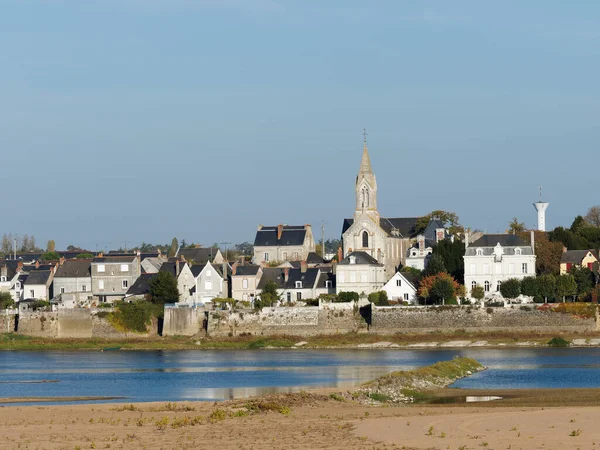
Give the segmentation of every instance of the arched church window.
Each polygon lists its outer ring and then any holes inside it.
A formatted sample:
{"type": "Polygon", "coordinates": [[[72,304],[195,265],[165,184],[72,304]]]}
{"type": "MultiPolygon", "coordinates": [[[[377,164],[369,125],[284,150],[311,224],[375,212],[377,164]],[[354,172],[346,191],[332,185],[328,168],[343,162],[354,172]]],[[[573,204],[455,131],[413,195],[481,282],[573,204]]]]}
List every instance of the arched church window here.
{"type": "Polygon", "coordinates": [[[368,208],[369,206],[369,192],[367,187],[365,186],[363,186],[362,191],[362,207],[364,208],[368,208]]]}
{"type": "Polygon", "coordinates": [[[368,233],[367,231],[363,231],[362,236],[362,247],[364,248],[368,248],[369,246],[369,238],[368,233]]]}

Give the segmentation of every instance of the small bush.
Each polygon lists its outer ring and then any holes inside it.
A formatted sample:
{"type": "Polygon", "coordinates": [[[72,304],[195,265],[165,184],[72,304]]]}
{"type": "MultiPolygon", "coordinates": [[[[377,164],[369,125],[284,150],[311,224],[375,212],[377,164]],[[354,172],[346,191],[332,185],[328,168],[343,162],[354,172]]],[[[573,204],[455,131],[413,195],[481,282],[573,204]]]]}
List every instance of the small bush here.
{"type": "Polygon", "coordinates": [[[372,399],[378,402],[386,402],[390,400],[390,397],[386,395],[378,393],[372,393],[368,396],[372,399]]]}
{"type": "Polygon", "coordinates": [[[161,313],[162,305],[157,305],[144,301],[137,301],[139,302],[127,303],[120,302],[116,304],[117,311],[110,313],[108,317],[109,322],[118,330],[138,332],[139,333],[145,333],[152,321],[152,317],[159,317],[161,313]]]}
{"type": "Polygon", "coordinates": [[[548,346],[553,347],[567,347],[570,345],[570,341],[567,340],[561,337],[554,337],[548,342],[548,346]]]}

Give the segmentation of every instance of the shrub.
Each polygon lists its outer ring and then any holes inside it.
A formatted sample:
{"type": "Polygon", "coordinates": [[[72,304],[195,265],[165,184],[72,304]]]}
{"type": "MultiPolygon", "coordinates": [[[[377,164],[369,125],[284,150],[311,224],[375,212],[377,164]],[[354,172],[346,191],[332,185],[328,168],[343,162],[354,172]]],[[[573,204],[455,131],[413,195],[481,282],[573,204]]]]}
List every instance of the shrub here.
{"type": "Polygon", "coordinates": [[[387,292],[385,291],[378,291],[370,294],[369,294],[368,298],[369,302],[370,302],[378,306],[386,306],[389,304],[388,299],[387,292]]]}
{"type": "Polygon", "coordinates": [[[13,307],[14,303],[12,297],[9,292],[0,292],[0,310],[9,308],[13,307]]]}
{"type": "Polygon", "coordinates": [[[139,302],[127,303],[120,302],[116,304],[117,311],[110,313],[108,317],[109,322],[117,329],[127,331],[131,331],[141,333],[145,333],[152,321],[152,317],[159,317],[162,311],[162,305],[157,305],[144,301],[137,301],[139,302]]]}
{"type": "Polygon", "coordinates": [[[359,294],[356,292],[339,292],[337,295],[337,301],[335,302],[347,302],[358,301],[359,299],[359,294]]]}
{"type": "Polygon", "coordinates": [[[567,347],[571,344],[570,343],[569,341],[561,337],[554,337],[548,342],[548,346],[553,347],[567,347]]]}

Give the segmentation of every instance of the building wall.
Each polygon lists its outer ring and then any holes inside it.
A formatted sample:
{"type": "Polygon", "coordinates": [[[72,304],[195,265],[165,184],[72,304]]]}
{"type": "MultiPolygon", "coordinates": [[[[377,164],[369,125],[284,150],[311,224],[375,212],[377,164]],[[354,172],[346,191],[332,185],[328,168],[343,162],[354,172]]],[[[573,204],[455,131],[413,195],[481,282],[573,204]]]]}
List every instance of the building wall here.
{"type": "Polygon", "coordinates": [[[193,303],[195,298],[195,294],[189,292],[195,285],[196,281],[190,268],[187,264],[180,264],[180,272],[177,281],[179,293],[179,302],[186,303],[193,303]]]}
{"type": "Polygon", "coordinates": [[[360,264],[338,264],[336,267],[336,292],[357,292],[359,295],[363,293],[367,295],[373,292],[381,291],[384,286],[385,282],[384,268],[380,266],[360,264]]]}
{"type": "Polygon", "coordinates": [[[225,292],[227,284],[223,282],[223,278],[219,274],[212,265],[206,265],[195,281],[196,288],[195,299],[196,302],[203,302],[217,298],[226,298],[229,293],[225,292]]]}
{"type": "Polygon", "coordinates": [[[402,277],[397,272],[385,285],[383,289],[387,294],[389,300],[406,301],[412,304],[416,304],[416,291],[414,287],[402,277]],[[398,286],[398,281],[400,281],[400,286],[398,286]],[[408,296],[405,299],[405,293],[408,296]]]}
{"type": "Polygon", "coordinates": [[[132,262],[117,262],[119,263],[108,262],[102,263],[92,262],[91,267],[91,278],[92,292],[94,296],[107,296],[108,301],[124,298],[127,291],[137,279],[140,275],[140,264],[136,257],[132,262]],[[98,272],[98,267],[101,263],[105,265],[105,272],[98,272]],[[121,264],[128,266],[128,271],[121,271],[121,264]],[[104,289],[99,288],[100,281],[104,281],[104,289]],[[123,287],[123,280],[127,280],[127,287],[123,287]]]}
{"type": "Polygon", "coordinates": [[[535,267],[535,255],[503,255],[501,262],[495,262],[494,255],[485,255],[481,256],[464,256],[465,276],[465,288],[470,295],[472,283],[475,282],[484,288],[486,280],[490,283],[490,291],[486,292],[486,296],[496,292],[498,281],[502,282],[512,278],[522,279],[528,276],[536,276],[535,267]],[[522,268],[522,264],[527,264],[527,273],[523,273],[522,268]]]}
{"type": "MultiPolygon", "coordinates": [[[[590,253],[587,254],[585,258],[584,257],[581,263],[582,264],[573,264],[573,266],[585,267],[587,268],[589,263],[593,264],[599,261],[590,253]]],[[[560,266],[560,274],[566,274],[568,273],[567,264],[565,263],[561,263],[560,266]]]]}
{"type": "Polygon", "coordinates": [[[64,288],[64,293],[88,293],[91,297],[92,293],[92,286],[91,277],[55,277],[53,282],[54,284],[54,296],[57,296],[61,294],[61,288],[64,288]]]}
{"type": "Polygon", "coordinates": [[[30,284],[25,283],[24,290],[24,298],[31,298],[39,300],[49,300],[49,290],[46,285],[30,284]]]}
{"type": "Polygon", "coordinates": [[[250,301],[250,296],[256,296],[258,292],[256,288],[260,280],[261,272],[257,275],[236,275],[232,276],[232,298],[237,300],[241,300],[250,301]],[[243,288],[243,282],[244,278],[248,280],[247,288],[243,288]]]}

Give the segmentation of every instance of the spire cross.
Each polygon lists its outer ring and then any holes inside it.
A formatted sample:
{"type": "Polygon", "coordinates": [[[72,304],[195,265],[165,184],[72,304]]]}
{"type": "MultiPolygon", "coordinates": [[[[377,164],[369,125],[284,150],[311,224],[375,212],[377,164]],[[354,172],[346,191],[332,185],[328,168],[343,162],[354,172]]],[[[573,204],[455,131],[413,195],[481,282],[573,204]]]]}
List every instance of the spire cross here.
{"type": "Polygon", "coordinates": [[[363,131],[364,143],[366,146],[367,140],[367,133],[365,128],[363,128],[363,131]]]}

